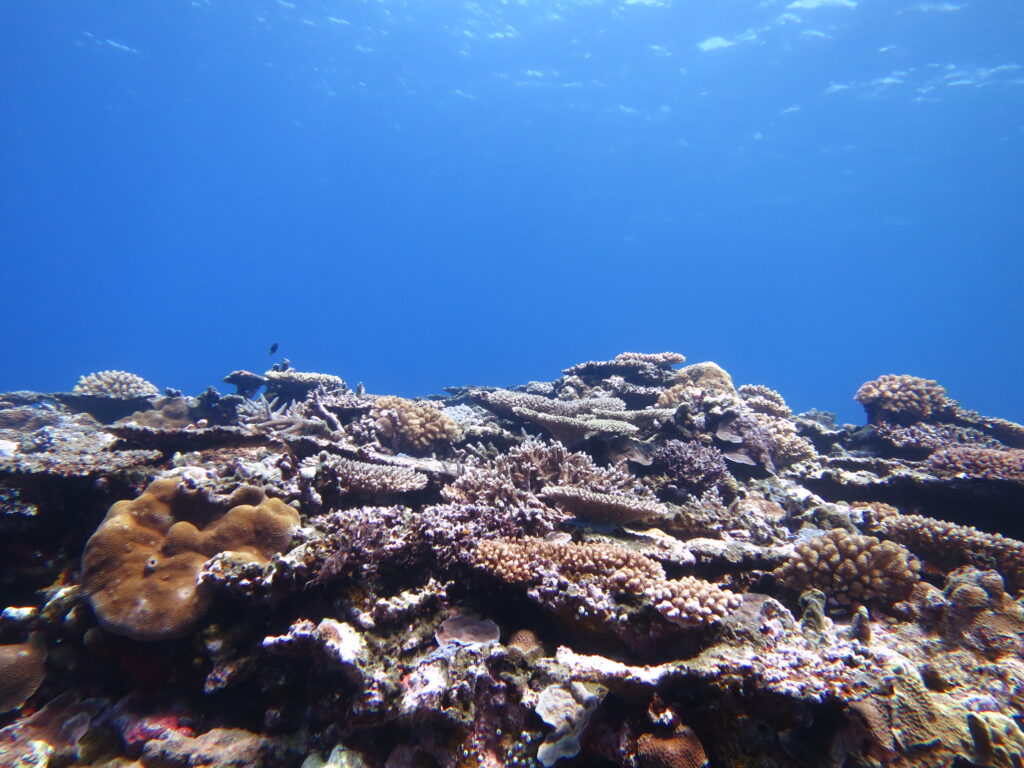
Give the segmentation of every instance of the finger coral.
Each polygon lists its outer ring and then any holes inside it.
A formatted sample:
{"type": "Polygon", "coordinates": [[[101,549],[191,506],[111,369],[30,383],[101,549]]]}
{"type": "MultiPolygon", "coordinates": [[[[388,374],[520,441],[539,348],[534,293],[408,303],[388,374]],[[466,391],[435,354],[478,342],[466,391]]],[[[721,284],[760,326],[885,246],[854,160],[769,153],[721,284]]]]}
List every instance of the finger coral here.
{"type": "Polygon", "coordinates": [[[1024,450],[1016,449],[1002,450],[957,446],[937,451],[929,457],[928,464],[932,473],[939,477],[950,478],[1001,480],[1024,485],[1024,450]]]}
{"type": "Polygon", "coordinates": [[[103,396],[117,398],[155,397],[159,395],[159,390],[155,385],[136,375],[125,371],[115,370],[106,370],[82,376],[72,390],[74,394],[103,396]]]}
{"type": "Polygon", "coordinates": [[[801,591],[810,588],[820,589],[838,604],[850,608],[869,602],[884,607],[906,598],[919,578],[920,564],[907,549],[893,542],[836,529],[798,545],[792,558],[774,571],[774,575],[786,586],[801,591]]]}
{"type": "Polygon", "coordinates": [[[274,553],[286,550],[299,519],[296,511],[278,499],[252,498],[257,504],[240,504],[201,529],[186,519],[196,514],[195,501],[184,492],[177,478],[156,480],[135,500],[116,502],[86,545],[82,563],[82,583],[101,626],[112,632],[138,640],[156,640],[181,636],[192,630],[209,608],[212,595],[197,579],[204,562],[220,552],[230,552],[239,559],[267,563],[274,553]]]}
{"type": "Polygon", "coordinates": [[[906,424],[933,419],[948,411],[953,406],[944,388],[935,381],[913,376],[886,374],[861,386],[853,398],[866,409],[869,422],[889,421],[906,424]]]}
{"type": "MultiPolygon", "coordinates": [[[[642,555],[612,544],[583,544],[536,540],[491,539],[479,543],[473,556],[474,564],[507,583],[539,587],[549,578],[563,579],[586,588],[576,612],[580,615],[617,615],[615,596],[645,599],[669,622],[681,627],[694,627],[717,622],[739,605],[740,597],[711,583],[690,577],[669,581],[659,563],[642,555]]],[[[557,595],[552,595],[554,608],[560,601],[557,595]]],[[[543,590],[534,590],[532,594],[542,595],[543,590]]]]}
{"type": "Polygon", "coordinates": [[[459,426],[436,406],[393,396],[380,396],[375,401],[371,416],[383,438],[389,443],[400,449],[422,454],[434,449],[446,449],[461,438],[459,426]]]}
{"type": "Polygon", "coordinates": [[[890,506],[877,505],[863,505],[866,527],[873,533],[902,545],[934,564],[949,569],[964,565],[997,569],[1015,589],[1024,589],[1024,542],[998,534],[983,532],[975,528],[921,515],[903,515],[890,506]]]}
{"type": "Polygon", "coordinates": [[[737,390],[748,407],[755,411],[780,418],[789,418],[792,413],[781,394],[763,385],[743,385],[737,390]]]}

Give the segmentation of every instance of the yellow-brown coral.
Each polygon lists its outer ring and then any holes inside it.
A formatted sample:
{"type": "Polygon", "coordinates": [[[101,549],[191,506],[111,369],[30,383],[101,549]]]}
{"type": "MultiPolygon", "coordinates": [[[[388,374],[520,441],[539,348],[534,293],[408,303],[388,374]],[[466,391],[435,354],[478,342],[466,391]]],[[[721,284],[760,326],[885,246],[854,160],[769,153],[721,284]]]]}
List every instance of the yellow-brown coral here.
{"type": "Polygon", "coordinates": [[[945,389],[935,381],[913,376],[886,374],[861,386],[853,398],[866,409],[869,422],[890,421],[906,424],[936,418],[952,408],[952,401],[947,397],[945,389]]]}
{"type": "Polygon", "coordinates": [[[375,399],[371,416],[382,436],[397,447],[415,453],[424,453],[432,449],[446,448],[460,439],[461,431],[457,423],[447,416],[439,407],[394,396],[382,396],[375,399]]]}
{"type": "Polygon", "coordinates": [[[100,624],[109,631],[139,640],[156,640],[181,636],[191,631],[207,611],[211,598],[208,588],[197,581],[204,562],[221,552],[230,552],[233,557],[250,562],[267,563],[274,553],[284,551],[299,520],[298,513],[278,499],[264,499],[260,493],[251,494],[256,504],[240,504],[201,529],[183,518],[195,513],[193,500],[185,493],[176,478],[163,478],[152,483],[137,499],[115,503],[87,543],[82,564],[82,583],[100,624]]]}
{"type": "Polygon", "coordinates": [[[932,473],[939,477],[950,478],[1001,480],[1024,485],[1024,450],[1017,449],[1001,450],[960,446],[954,446],[937,451],[929,457],[928,464],[932,473]]]}
{"type": "Polygon", "coordinates": [[[866,603],[887,606],[906,598],[919,578],[920,564],[907,549],[891,541],[882,542],[878,538],[856,534],[837,529],[798,545],[792,558],[774,571],[774,575],[787,586],[800,591],[810,588],[820,589],[840,605],[851,607],[866,603]]]}
{"type": "Polygon", "coordinates": [[[947,568],[968,564],[983,568],[996,568],[1015,589],[1024,588],[1024,542],[996,534],[983,532],[975,528],[920,515],[902,515],[891,506],[877,505],[860,505],[864,510],[865,524],[871,532],[907,547],[933,564],[947,568]]]}
{"type": "Polygon", "coordinates": [[[642,734],[637,741],[637,755],[641,768],[704,768],[708,763],[708,758],[699,739],[692,729],[682,725],[676,732],[670,735],[642,734]]]}

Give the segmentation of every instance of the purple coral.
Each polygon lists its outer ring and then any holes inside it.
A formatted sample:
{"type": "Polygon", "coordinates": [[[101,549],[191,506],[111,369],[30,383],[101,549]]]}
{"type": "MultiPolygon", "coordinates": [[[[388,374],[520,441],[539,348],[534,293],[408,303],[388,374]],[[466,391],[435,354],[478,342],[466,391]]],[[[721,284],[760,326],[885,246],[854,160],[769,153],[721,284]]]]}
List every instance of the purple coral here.
{"type": "Polygon", "coordinates": [[[699,496],[726,481],[729,477],[722,452],[717,448],[694,441],[670,440],[653,450],[651,455],[652,465],[658,473],[666,477],[666,488],[695,496],[699,496]]]}

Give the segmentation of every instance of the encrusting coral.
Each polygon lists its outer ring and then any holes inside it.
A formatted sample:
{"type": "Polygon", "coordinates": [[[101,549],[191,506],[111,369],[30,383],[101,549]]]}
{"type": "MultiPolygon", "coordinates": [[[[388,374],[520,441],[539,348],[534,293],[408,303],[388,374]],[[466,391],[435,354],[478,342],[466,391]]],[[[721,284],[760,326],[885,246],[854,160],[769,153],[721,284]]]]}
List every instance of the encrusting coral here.
{"type": "Polygon", "coordinates": [[[138,640],[156,640],[181,636],[194,629],[210,606],[211,594],[198,580],[199,571],[208,559],[223,551],[242,561],[268,562],[273,554],[285,550],[300,519],[296,511],[278,499],[265,499],[259,491],[248,496],[257,504],[240,504],[201,528],[182,517],[194,514],[195,499],[190,499],[176,477],[154,481],[137,499],[115,503],[86,545],[82,563],[82,583],[100,623],[106,630],[138,640]]]}
{"type": "Polygon", "coordinates": [[[690,364],[679,353],[626,354],[566,367],[557,378],[508,389],[460,386],[422,401],[367,393],[336,376],[294,370],[286,360],[262,376],[237,370],[226,378],[239,393],[160,394],[123,373],[96,375],[77,392],[0,394],[0,660],[0,765],[135,766],[471,766],[606,765],[610,768],[761,766],[765,768],[963,766],[1007,768],[1024,765],[1024,735],[1016,723],[1024,689],[1024,481],[1024,427],[964,410],[933,381],[888,375],[860,388],[870,425],[843,425],[822,411],[793,414],[781,394],[761,385],[736,386],[715,363],[690,364]]]}

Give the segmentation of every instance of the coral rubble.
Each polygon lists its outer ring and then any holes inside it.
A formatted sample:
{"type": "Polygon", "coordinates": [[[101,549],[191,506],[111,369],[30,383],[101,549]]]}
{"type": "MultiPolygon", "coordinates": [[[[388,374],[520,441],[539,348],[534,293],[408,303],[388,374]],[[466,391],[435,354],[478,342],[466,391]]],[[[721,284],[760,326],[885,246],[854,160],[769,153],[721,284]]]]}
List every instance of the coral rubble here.
{"type": "Polygon", "coordinates": [[[916,766],[1012,768],[1024,761],[1024,556],[1024,427],[965,409],[934,380],[885,374],[856,390],[868,424],[840,426],[824,411],[794,414],[781,394],[763,385],[735,383],[721,366],[664,353],[629,353],[566,367],[556,379],[509,389],[465,386],[426,401],[367,393],[336,376],[277,366],[261,375],[237,369],[225,378],[235,394],[165,392],[125,371],[85,375],[71,393],[0,393],[0,766],[142,767],[527,766],[902,768],[916,766]]]}

